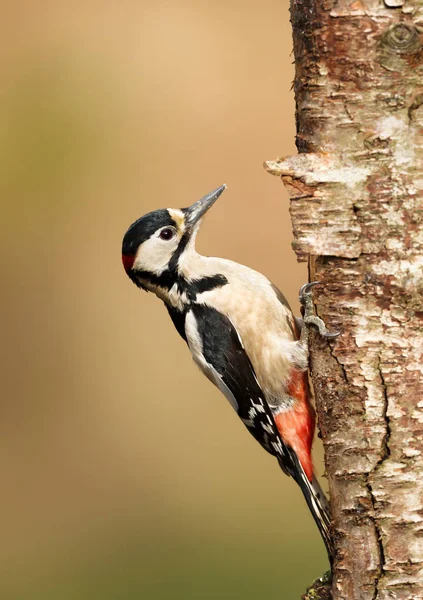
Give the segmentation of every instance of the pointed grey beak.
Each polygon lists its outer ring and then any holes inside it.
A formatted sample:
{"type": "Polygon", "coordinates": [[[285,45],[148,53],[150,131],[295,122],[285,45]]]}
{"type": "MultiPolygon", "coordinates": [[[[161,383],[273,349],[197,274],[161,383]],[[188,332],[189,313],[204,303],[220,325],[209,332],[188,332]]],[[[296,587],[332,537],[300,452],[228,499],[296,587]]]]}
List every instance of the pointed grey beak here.
{"type": "Polygon", "coordinates": [[[196,224],[215,202],[222,193],[226,188],[226,184],[223,185],[214,190],[193,204],[189,208],[182,209],[185,214],[185,218],[187,225],[191,228],[196,224]]]}

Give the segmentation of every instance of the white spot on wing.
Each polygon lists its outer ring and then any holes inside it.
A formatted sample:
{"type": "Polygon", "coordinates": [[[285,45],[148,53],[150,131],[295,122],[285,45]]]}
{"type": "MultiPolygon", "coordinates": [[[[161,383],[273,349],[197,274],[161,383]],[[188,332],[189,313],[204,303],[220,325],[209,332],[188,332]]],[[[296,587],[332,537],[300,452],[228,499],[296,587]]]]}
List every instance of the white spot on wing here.
{"type": "Polygon", "coordinates": [[[258,404],[254,403],[253,399],[250,399],[251,402],[254,408],[259,412],[264,413],[266,412],[264,407],[263,402],[261,398],[259,398],[260,404],[258,404]]]}
{"type": "Polygon", "coordinates": [[[266,432],[270,434],[274,434],[274,429],[272,425],[269,425],[262,423],[262,427],[266,432]]]}
{"type": "Polygon", "coordinates": [[[279,439],[278,438],[277,442],[272,442],[271,444],[274,449],[279,455],[283,455],[284,453],[282,445],[279,439]]]}
{"type": "Polygon", "coordinates": [[[249,417],[250,419],[254,419],[257,414],[257,412],[255,408],[253,407],[251,407],[249,411],[249,417]]]}

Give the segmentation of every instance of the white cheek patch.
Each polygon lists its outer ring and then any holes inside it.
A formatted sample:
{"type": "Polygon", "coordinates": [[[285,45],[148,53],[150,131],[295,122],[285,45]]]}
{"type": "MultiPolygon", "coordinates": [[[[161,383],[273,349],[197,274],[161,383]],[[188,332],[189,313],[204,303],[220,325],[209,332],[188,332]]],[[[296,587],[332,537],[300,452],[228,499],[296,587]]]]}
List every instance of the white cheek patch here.
{"type": "Polygon", "coordinates": [[[167,241],[163,240],[157,236],[156,232],[152,237],[142,243],[137,252],[133,267],[137,270],[147,271],[156,275],[160,275],[167,267],[174,253],[178,246],[179,241],[179,237],[175,236],[172,240],[167,241]]]}

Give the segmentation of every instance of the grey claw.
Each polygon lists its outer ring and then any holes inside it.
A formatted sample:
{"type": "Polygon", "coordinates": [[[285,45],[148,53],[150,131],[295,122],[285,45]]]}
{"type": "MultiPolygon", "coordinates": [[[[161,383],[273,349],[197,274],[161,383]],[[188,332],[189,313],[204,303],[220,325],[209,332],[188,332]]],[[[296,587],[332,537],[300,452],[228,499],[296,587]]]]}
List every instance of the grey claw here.
{"type": "Polygon", "coordinates": [[[299,292],[299,300],[302,306],[301,308],[301,312],[303,316],[303,322],[305,327],[313,325],[317,328],[321,336],[328,339],[333,339],[338,337],[342,333],[338,331],[329,333],[323,320],[315,315],[311,291],[316,286],[322,283],[318,281],[313,282],[307,283],[302,286],[299,292]]]}
{"type": "Polygon", "coordinates": [[[333,339],[338,337],[341,333],[340,331],[335,331],[337,332],[326,332],[324,335],[325,338],[333,339]]]}
{"type": "Polygon", "coordinates": [[[299,293],[299,297],[300,301],[306,295],[310,293],[313,287],[320,284],[322,282],[316,281],[304,284],[300,289],[299,293]]]}
{"type": "Polygon", "coordinates": [[[335,338],[339,336],[341,332],[330,332],[328,331],[324,322],[322,319],[314,315],[310,315],[305,317],[303,321],[304,321],[304,325],[314,325],[318,329],[319,333],[322,337],[332,339],[330,338],[335,338]]]}

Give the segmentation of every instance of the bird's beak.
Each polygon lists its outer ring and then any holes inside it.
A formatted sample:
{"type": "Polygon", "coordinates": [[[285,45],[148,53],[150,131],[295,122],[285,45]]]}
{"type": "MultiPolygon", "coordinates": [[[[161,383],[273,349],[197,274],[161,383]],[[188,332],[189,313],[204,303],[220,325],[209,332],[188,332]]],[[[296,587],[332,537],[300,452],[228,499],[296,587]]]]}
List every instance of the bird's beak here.
{"type": "Polygon", "coordinates": [[[185,221],[191,230],[199,221],[203,216],[211,207],[226,188],[226,184],[223,185],[214,190],[187,208],[183,209],[185,216],[185,221]]]}

